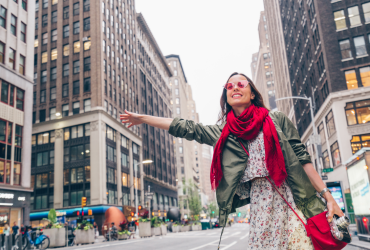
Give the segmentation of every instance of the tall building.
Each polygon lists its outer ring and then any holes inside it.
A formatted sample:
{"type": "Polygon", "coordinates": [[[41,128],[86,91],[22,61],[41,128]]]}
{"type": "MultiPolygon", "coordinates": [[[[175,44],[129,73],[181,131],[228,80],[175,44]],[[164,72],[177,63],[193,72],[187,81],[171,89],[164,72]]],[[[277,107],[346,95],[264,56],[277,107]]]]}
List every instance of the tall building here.
{"type": "MultiPolygon", "coordinates": [[[[188,141],[181,138],[176,138],[175,140],[177,167],[178,191],[178,195],[180,203],[180,209],[182,216],[189,216],[190,214],[188,198],[188,191],[187,187],[192,183],[196,186],[199,192],[201,200],[205,203],[206,199],[203,191],[201,178],[202,160],[202,145],[194,141],[188,141]]],[[[187,81],[183,66],[179,55],[169,55],[166,56],[168,64],[174,72],[173,76],[170,80],[172,95],[172,100],[171,100],[173,111],[174,109],[173,117],[179,117],[197,122],[199,122],[199,115],[196,111],[196,104],[193,98],[191,86],[187,81]]]]}
{"type": "MultiPolygon", "coordinates": [[[[288,67],[287,58],[285,50],[285,42],[284,37],[283,28],[281,24],[280,11],[280,5],[278,0],[264,0],[264,6],[265,10],[264,11],[268,28],[267,28],[269,40],[269,48],[271,55],[271,61],[274,68],[274,75],[275,97],[277,99],[283,98],[292,96],[291,90],[290,79],[288,72],[288,67]]],[[[276,102],[277,108],[280,111],[286,114],[293,123],[295,123],[295,115],[293,107],[293,99],[287,99],[285,100],[280,100],[276,102]]]]}
{"type": "Polygon", "coordinates": [[[259,52],[252,55],[252,59],[251,68],[254,83],[260,92],[263,97],[265,105],[272,110],[276,109],[275,94],[274,72],[271,57],[269,36],[268,33],[268,27],[265,14],[264,12],[261,12],[260,17],[258,28],[260,44],[259,48],[259,52]]]}
{"type": "Polygon", "coordinates": [[[201,180],[202,185],[202,189],[205,194],[207,197],[208,202],[215,202],[216,200],[216,196],[215,191],[212,191],[212,189],[210,179],[210,171],[212,163],[213,153],[213,147],[205,144],[203,144],[202,147],[202,153],[201,174],[202,182],[201,180]]]}
{"type": "Polygon", "coordinates": [[[30,200],[32,189],[30,185],[31,175],[31,157],[32,115],[33,59],[34,14],[35,5],[34,1],[21,1],[3,0],[0,4],[0,85],[1,89],[0,110],[0,233],[3,233],[5,224],[11,225],[15,222],[19,227],[21,223],[28,224],[30,211],[30,200]]]}
{"type": "MultiPolygon", "coordinates": [[[[136,16],[137,24],[137,30],[136,34],[138,47],[137,51],[138,71],[140,90],[139,104],[141,105],[141,113],[163,117],[172,117],[171,104],[171,93],[169,80],[172,75],[172,70],[168,67],[166,59],[163,55],[149,27],[142,14],[138,13],[136,16]]],[[[156,216],[159,209],[168,211],[170,206],[178,207],[176,180],[176,168],[173,138],[167,131],[145,125],[142,125],[143,153],[143,158],[153,160],[153,163],[144,167],[144,190],[148,192],[148,186],[150,186],[150,192],[154,193],[153,199],[151,205],[152,210],[156,216]]]]}
{"type": "Polygon", "coordinates": [[[82,196],[87,198],[88,209],[92,209],[93,215],[86,218],[93,219],[100,225],[104,222],[104,211],[111,206],[134,205],[134,189],[138,188],[138,204],[144,205],[144,170],[142,164],[142,132],[140,127],[133,126],[129,129],[121,124],[118,116],[126,110],[133,112],[139,112],[139,86],[137,66],[137,52],[136,17],[134,1],[128,0],[109,1],[103,0],[40,0],[36,0],[34,48],[33,132],[32,138],[31,185],[34,190],[31,199],[31,219],[36,226],[46,216],[49,209],[54,208],[64,213],[71,222],[76,222],[73,212],[80,207],[82,196]],[[137,176],[133,175],[135,166],[138,170],[137,176]]]}
{"type": "MultiPolygon", "coordinates": [[[[312,128],[310,109],[306,100],[293,100],[298,130],[309,150],[314,154],[312,145],[315,141],[321,146],[322,158],[321,166],[325,172],[333,171],[327,174],[328,182],[341,181],[344,189],[349,193],[349,186],[344,163],[356,152],[361,148],[370,145],[370,108],[370,77],[370,61],[369,54],[370,48],[368,32],[370,3],[358,0],[328,1],[310,0],[312,1],[280,1],[277,15],[281,20],[281,25],[285,47],[288,69],[293,96],[305,95],[312,98],[315,102],[315,127],[312,128]],[[312,137],[313,129],[317,130],[320,140],[312,137]]],[[[315,162],[316,167],[321,170],[319,164],[315,162]]],[[[264,1],[266,6],[268,1],[264,1]]]]}

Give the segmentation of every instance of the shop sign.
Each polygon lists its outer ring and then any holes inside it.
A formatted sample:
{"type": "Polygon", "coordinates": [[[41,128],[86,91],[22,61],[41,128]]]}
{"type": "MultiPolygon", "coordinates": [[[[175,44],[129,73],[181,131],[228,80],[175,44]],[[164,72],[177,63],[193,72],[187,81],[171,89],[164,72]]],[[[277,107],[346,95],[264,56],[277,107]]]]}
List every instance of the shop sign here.
{"type": "Polygon", "coordinates": [[[0,199],[13,199],[14,198],[14,194],[4,193],[0,193],[0,199]]]}
{"type": "Polygon", "coordinates": [[[370,186],[369,181],[368,170],[364,168],[365,164],[365,159],[361,160],[352,166],[348,168],[347,172],[348,174],[348,178],[350,186],[353,205],[355,214],[358,215],[366,215],[370,213],[370,186]]]}
{"type": "Polygon", "coordinates": [[[321,171],[325,173],[328,172],[332,172],[333,170],[333,168],[326,168],[321,171]]]}
{"type": "Polygon", "coordinates": [[[18,197],[18,201],[25,201],[27,199],[24,197],[18,197]]]}
{"type": "Polygon", "coordinates": [[[58,217],[62,216],[66,216],[66,211],[56,211],[56,216],[58,217]]]}

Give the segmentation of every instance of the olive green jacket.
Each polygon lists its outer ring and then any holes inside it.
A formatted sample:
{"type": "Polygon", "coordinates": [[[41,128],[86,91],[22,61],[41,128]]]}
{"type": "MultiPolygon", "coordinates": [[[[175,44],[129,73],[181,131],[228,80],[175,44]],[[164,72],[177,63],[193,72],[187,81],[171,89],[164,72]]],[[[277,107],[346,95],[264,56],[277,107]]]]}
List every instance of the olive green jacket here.
{"type": "MultiPolygon", "coordinates": [[[[316,196],[316,191],[312,185],[302,166],[307,163],[311,163],[310,156],[300,138],[298,132],[291,121],[282,113],[278,111],[272,111],[269,114],[277,130],[280,145],[284,156],[286,169],[288,175],[287,182],[292,191],[295,202],[306,218],[310,218],[324,211],[325,205],[320,198],[316,196]]],[[[217,200],[220,212],[219,217],[219,222],[223,227],[226,223],[227,219],[229,213],[235,212],[236,208],[249,204],[250,198],[240,200],[238,195],[235,194],[237,187],[247,165],[248,156],[239,143],[236,137],[230,134],[223,149],[222,156],[222,166],[223,176],[216,191],[217,200]]],[[[225,122],[221,125],[213,125],[207,126],[188,120],[175,118],[170,125],[169,132],[171,135],[189,140],[195,140],[200,143],[215,146],[226,123],[225,122]]],[[[248,151],[248,146],[246,141],[240,140],[248,151]]]]}

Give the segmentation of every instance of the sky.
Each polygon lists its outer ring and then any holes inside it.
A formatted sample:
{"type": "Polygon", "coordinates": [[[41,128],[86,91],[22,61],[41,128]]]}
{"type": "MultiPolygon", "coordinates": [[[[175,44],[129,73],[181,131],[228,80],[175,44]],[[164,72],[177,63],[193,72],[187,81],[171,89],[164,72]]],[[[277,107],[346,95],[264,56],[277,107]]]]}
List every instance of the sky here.
{"type": "Polygon", "coordinates": [[[196,107],[201,122],[206,125],[216,124],[220,108],[219,102],[222,92],[222,88],[230,75],[234,72],[244,73],[251,77],[251,71],[250,66],[253,53],[258,52],[259,43],[258,28],[260,13],[263,9],[263,0],[140,0],[136,0],[136,12],[142,13],[164,56],[171,54],[179,55],[181,60],[188,83],[192,86],[193,96],[196,103],[196,107]]]}

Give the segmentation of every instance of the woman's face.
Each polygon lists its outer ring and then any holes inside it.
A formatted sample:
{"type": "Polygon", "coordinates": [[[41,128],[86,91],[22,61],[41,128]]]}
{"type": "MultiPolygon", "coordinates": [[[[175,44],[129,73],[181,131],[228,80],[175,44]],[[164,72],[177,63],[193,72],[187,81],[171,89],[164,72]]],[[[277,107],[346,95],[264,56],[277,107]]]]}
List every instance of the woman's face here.
{"type": "Polygon", "coordinates": [[[247,80],[244,76],[240,75],[236,75],[232,77],[231,77],[228,82],[231,83],[231,82],[235,84],[234,88],[230,90],[227,90],[227,102],[233,109],[236,108],[246,108],[250,106],[252,101],[255,97],[254,93],[253,93],[250,85],[248,83],[248,87],[242,88],[238,87],[238,82],[247,80]]]}

